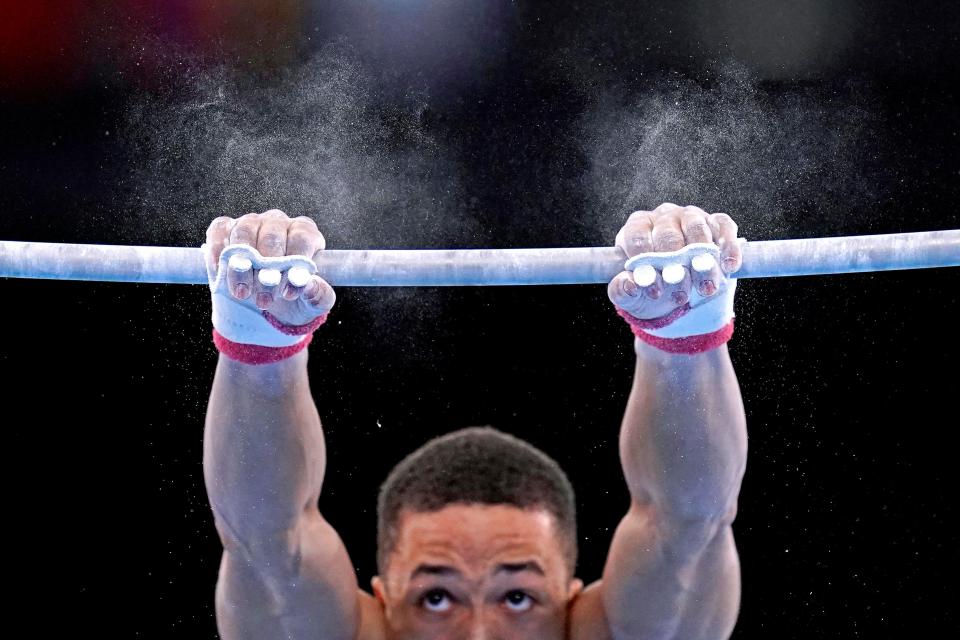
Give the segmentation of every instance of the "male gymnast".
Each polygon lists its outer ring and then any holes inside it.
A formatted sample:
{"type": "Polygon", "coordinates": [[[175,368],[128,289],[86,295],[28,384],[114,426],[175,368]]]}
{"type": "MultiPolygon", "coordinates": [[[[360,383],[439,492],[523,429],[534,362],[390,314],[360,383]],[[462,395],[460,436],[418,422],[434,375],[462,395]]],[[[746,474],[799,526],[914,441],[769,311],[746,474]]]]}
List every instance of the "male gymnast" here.
{"type": "Polygon", "coordinates": [[[643,253],[679,251],[696,242],[716,246],[720,253],[695,257],[681,268],[650,264],[619,273],[608,285],[608,295],[635,335],[636,371],[619,436],[620,459],[631,502],[612,539],[602,578],[587,587],[575,575],[577,548],[574,494],[565,474],[551,458],[525,442],[491,428],[462,429],[431,440],[398,464],[382,485],[378,502],[378,575],[371,580],[372,594],[359,588],[353,565],[339,536],[317,508],[326,467],[324,436],[308,382],[306,345],[335,303],[335,290],[294,256],[316,257],[326,243],[314,220],[274,211],[212,221],[204,248],[213,299],[214,340],[220,352],[205,424],[204,469],[207,491],[224,551],[215,596],[218,627],[223,640],[514,640],[703,640],[729,638],[738,614],[740,595],[739,562],[731,529],[746,461],[745,412],[726,344],[733,331],[734,274],[742,264],[735,222],[727,215],[666,203],[653,210],[633,212],[615,238],[627,258],[643,253]]]}

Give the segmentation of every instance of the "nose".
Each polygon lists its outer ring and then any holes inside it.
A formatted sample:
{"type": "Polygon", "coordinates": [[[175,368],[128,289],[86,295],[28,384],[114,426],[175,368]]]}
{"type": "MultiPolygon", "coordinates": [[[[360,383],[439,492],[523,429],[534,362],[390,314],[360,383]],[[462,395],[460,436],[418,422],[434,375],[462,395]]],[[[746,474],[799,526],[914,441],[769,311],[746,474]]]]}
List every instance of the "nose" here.
{"type": "Polygon", "coordinates": [[[465,640],[495,640],[495,637],[491,631],[491,626],[485,618],[485,615],[474,615],[470,621],[469,630],[465,640]]]}
{"type": "Polygon", "coordinates": [[[468,640],[494,640],[494,638],[488,631],[486,626],[481,622],[479,622],[474,624],[470,631],[468,638],[468,640]]]}

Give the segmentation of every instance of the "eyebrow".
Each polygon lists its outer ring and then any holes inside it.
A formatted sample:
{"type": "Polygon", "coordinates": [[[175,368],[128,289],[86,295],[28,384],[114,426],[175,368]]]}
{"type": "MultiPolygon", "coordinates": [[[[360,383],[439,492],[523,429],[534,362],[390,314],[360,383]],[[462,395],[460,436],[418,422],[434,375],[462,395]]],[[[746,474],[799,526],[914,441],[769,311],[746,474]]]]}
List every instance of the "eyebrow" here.
{"type": "MultiPolygon", "coordinates": [[[[420,564],[412,573],[410,577],[411,580],[420,575],[449,576],[458,577],[462,577],[462,573],[457,569],[453,567],[445,565],[427,564],[420,564]]],[[[497,566],[494,574],[504,573],[508,573],[512,574],[527,571],[532,572],[541,576],[546,576],[543,568],[535,561],[530,561],[515,563],[502,563],[497,566]]]]}

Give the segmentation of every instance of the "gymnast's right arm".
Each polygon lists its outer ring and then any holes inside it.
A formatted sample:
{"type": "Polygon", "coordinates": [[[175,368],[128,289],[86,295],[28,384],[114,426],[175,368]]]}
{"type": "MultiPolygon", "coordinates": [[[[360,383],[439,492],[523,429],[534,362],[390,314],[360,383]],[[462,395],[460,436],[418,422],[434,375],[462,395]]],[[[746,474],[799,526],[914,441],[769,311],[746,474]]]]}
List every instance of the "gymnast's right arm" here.
{"type": "MultiPolygon", "coordinates": [[[[309,389],[306,348],[291,357],[267,364],[247,364],[220,354],[207,411],[204,438],[204,476],[217,530],[224,548],[216,591],[216,618],[223,640],[299,639],[353,639],[379,636],[372,627],[380,614],[375,600],[358,588],[354,569],[340,537],[319,512],[318,502],[326,467],[326,451],[320,419],[309,389]]],[[[215,264],[224,245],[244,243],[257,247],[263,256],[315,255],[300,245],[323,241],[318,231],[302,218],[291,220],[278,211],[234,220],[221,217],[210,226],[206,246],[215,264]],[[290,248],[284,246],[289,232],[290,248]]],[[[276,295],[276,301],[259,298],[264,292],[257,281],[251,281],[245,293],[258,307],[284,315],[284,306],[293,304],[286,295],[276,295]]],[[[312,302],[333,307],[333,289],[318,287],[312,302]]],[[[231,281],[231,294],[237,290],[231,281]]]]}

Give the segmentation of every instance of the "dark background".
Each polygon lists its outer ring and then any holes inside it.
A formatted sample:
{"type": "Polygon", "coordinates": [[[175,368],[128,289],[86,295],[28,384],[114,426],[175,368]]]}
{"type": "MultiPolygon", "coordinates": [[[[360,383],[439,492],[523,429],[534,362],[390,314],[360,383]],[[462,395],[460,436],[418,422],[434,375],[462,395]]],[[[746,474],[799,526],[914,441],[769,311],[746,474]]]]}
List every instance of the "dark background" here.
{"type": "MultiPolygon", "coordinates": [[[[0,239],[56,242],[199,245],[206,222],[216,216],[279,207],[292,215],[313,214],[334,248],[596,246],[610,243],[631,209],[651,208],[665,200],[729,211],[749,240],[959,228],[958,19],[955,2],[5,2],[0,19],[0,239]],[[677,162],[695,154],[708,137],[670,138],[638,147],[632,113],[650,118],[649,95],[705,100],[678,121],[702,125],[717,104],[731,108],[733,129],[745,112],[721,77],[748,77],[754,133],[728,149],[723,127],[706,163],[677,162]],[[205,155],[226,121],[246,154],[245,140],[290,144],[249,150],[249,155],[205,155]],[[330,69],[350,70],[340,88],[297,99],[297,88],[330,69]],[[188,108],[215,87],[230,87],[215,115],[192,120],[188,108]],[[337,161],[302,155],[320,139],[337,161]],[[798,188],[769,186],[799,166],[798,188]],[[331,191],[332,166],[343,166],[340,196],[331,191]],[[317,183],[304,182],[303,166],[319,166],[317,183]],[[649,172],[668,167],[667,180],[644,182],[649,172]],[[308,123],[283,120],[285,105],[308,123]]],[[[876,638],[957,631],[956,455],[951,444],[957,427],[958,279],[952,269],[741,282],[737,326],[730,348],[749,415],[750,457],[735,528],[742,563],[743,601],[735,638],[876,638]]],[[[202,421],[217,354],[209,340],[208,295],[202,287],[2,280],[5,583],[14,592],[10,616],[40,605],[35,636],[57,627],[104,637],[214,638],[213,592],[220,552],[201,480],[202,421]]],[[[345,539],[363,587],[375,570],[375,492],[390,467],[430,437],[464,425],[490,424],[536,443],[562,464],[579,490],[580,577],[598,579],[613,529],[628,505],[615,445],[633,371],[632,337],[599,286],[343,291],[327,325],[315,336],[310,361],[312,385],[329,443],[329,468],[320,507],[345,539]]]]}

